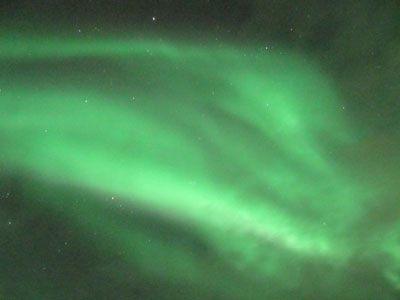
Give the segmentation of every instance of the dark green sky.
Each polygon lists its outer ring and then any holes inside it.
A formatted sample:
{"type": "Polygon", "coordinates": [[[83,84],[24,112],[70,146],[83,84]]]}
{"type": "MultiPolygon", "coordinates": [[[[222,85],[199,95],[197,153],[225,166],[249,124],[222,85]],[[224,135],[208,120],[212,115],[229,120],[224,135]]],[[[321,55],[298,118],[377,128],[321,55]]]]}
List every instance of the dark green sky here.
{"type": "Polygon", "coordinates": [[[400,137],[400,4],[396,1],[275,1],[23,1],[1,1],[0,9],[0,300],[57,299],[398,299],[400,288],[399,157],[400,137]]]}
{"type": "Polygon", "coordinates": [[[373,1],[369,0],[351,1],[338,0],[328,1],[310,0],[294,4],[290,1],[177,1],[173,0],[149,1],[74,1],[51,0],[47,1],[2,1],[0,9],[2,28],[13,28],[18,32],[36,33],[53,31],[57,34],[74,35],[80,30],[82,34],[128,34],[133,32],[144,35],[156,32],[169,35],[186,36],[197,39],[215,39],[233,41],[240,44],[247,43],[272,46],[285,44],[288,48],[302,51],[323,65],[340,86],[350,109],[370,131],[379,132],[392,132],[399,129],[397,121],[400,111],[398,97],[400,77],[399,54],[400,9],[397,1],[373,1]],[[153,16],[157,18],[156,22],[151,21],[153,16]]]}

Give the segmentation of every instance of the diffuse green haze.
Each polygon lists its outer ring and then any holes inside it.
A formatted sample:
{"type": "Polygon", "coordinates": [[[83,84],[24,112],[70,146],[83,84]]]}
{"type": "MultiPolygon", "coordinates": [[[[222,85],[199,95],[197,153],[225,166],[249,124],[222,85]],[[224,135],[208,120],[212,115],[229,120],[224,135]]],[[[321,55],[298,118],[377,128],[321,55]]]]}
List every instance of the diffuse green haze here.
{"type": "MultiPolygon", "coordinates": [[[[172,220],[176,220],[198,232],[226,264],[237,270],[250,270],[256,278],[275,278],[284,286],[295,286],[301,282],[301,266],[312,259],[334,266],[344,266],[356,255],[371,257],[386,252],[399,265],[397,237],[399,230],[394,227],[389,238],[373,232],[366,234],[357,229],[372,202],[380,196],[380,188],[350,176],[355,166],[344,163],[331,153],[358,142],[357,130],[346,121],[340,100],[330,81],[317,66],[295,54],[285,51],[178,43],[174,44],[161,40],[73,39],[22,39],[18,43],[5,38],[1,43],[0,135],[3,145],[0,158],[3,170],[21,172],[49,185],[88,189],[107,194],[124,207],[141,207],[172,220]]],[[[192,284],[214,285],[206,273],[219,271],[198,262],[198,258],[182,246],[155,240],[146,244],[147,235],[97,207],[94,202],[76,203],[67,195],[49,187],[47,193],[40,192],[36,197],[49,207],[61,207],[85,230],[98,230],[121,250],[127,263],[140,261],[144,271],[174,281],[186,280],[192,284]]],[[[382,265],[382,273],[393,282],[399,281],[392,269],[382,265]]],[[[221,291],[230,283],[221,279],[221,291]]],[[[28,193],[35,194],[35,187],[27,188],[28,193]]]]}

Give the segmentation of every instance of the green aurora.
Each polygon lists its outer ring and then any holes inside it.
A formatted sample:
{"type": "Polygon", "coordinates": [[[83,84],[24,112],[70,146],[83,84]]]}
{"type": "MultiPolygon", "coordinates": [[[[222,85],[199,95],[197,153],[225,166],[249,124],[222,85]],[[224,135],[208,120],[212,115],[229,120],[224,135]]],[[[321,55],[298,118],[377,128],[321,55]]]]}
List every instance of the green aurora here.
{"type": "MultiPolygon", "coordinates": [[[[172,42],[160,39],[113,39],[23,38],[18,42],[5,37],[1,40],[0,133],[2,145],[0,163],[3,174],[13,174],[26,178],[22,189],[32,203],[60,213],[83,232],[97,234],[91,239],[100,241],[102,251],[118,253],[127,269],[134,266],[147,276],[175,284],[181,283],[199,290],[216,290],[217,294],[228,299],[262,298],[265,294],[304,287],[304,270],[316,265],[314,280],[328,287],[346,284],[345,274],[355,260],[361,265],[370,265],[395,289],[400,289],[400,225],[398,220],[380,227],[368,219],[377,203],[396,197],[393,178],[397,168],[393,166],[378,171],[377,163],[366,166],[357,149],[363,144],[364,131],[352,122],[330,77],[308,57],[285,50],[187,42],[172,42]],[[133,210],[189,231],[207,246],[209,255],[196,251],[183,239],[168,240],[148,230],[132,225],[133,210]],[[90,196],[76,197],[76,191],[86,191],[90,196]]],[[[44,299],[46,287],[39,284],[29,299],[44,299]]],[[[0,292],[7,289],[0,282],[0,292]]]]}

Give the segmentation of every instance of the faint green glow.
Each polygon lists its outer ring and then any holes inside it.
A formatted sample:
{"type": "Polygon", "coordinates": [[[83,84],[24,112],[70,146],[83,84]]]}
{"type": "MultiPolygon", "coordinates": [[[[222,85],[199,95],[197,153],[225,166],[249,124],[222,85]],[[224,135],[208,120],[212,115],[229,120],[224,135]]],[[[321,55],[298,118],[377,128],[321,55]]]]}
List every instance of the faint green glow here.
{"type": "MultiPolygon", "coordinates": [[[[352,167],[332,158],[332,153],[358,141],[355,131],[346,121],[340,100],[329,80],[317,66],[288,51],[265,51],[254,49],[179,43],[175,44],[164,41],[96,39],[92,40],[41,39],[14,41],[3,39],[1,45],[0,58],[9,62],[0,97],[0,137],[4,146],[1,151],[0,162],[4,169],[21,171],[52,184],[91,189],[121,198],[121,204],[140,206],[194,227],[227,263],[238,269],[249,268],[262,276],[280,277],[295,281],[299,275],[281,266],[313,257],[331,264],[345,264],[359,246],[353,239],[358,233],[351,228],[363,217],[368,204],[379,192],[376,186],[363,184],[349,175],[352,167]],[[82,59],[92,61],[82,65],[82,59]]],[[[196,263],[196,257],[182,249],[157,241],[146,243],[146,234],[134,231],[125,224],[109,220],[99,223],[97,215],[102,213],[90,205],[81,204],[70,208],[70,214],[88,230],[98,228],[123,250],[127,260],[141,260],[144,269],[175,280],[200,280],[209,269],[196,263]]],[[[385,251],[398,262],[398,243],[383,237],[385,251]]],[[[48,194],[43,198],[47,205],[57,207],[57,201],[70,202],[68,195],[56,201],[48,194]]],[[[387,277],[398,285],[399,279],[388,270],[387,277]]],[[[382,249],[365,249],[366,253],[379,253],[382,249]]]]}

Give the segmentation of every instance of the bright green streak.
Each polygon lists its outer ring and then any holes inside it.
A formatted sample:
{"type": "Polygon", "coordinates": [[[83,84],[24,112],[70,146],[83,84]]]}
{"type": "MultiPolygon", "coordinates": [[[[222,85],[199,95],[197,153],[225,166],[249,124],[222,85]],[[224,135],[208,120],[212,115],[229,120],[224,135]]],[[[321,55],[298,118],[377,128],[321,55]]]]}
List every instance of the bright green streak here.
{"type": "MultiPolygon", "coordinates": [[[[328,78],[315,65],[292,53],[286,52],[258,50],[145,40],[24,40],[18,43],[6,39],[1,42],[0,57],[6,64],[0,96],[0,135],[3,145],[0,164],[9,170],[23,171],[27,174],[55,184],[95,190],[114,196],[123,205],[141,206],[191,226],[202,235],[226,262],[239,269],[250,269],[261,275],[296,282],[298,274],[281,266],[311,258],[320,259],[330,264],[344,264],[360,245],[354,225],[358,223],[380,190],[376,186],[363,184],[348,175],[352,167],[332,158],[332,152],[344,149],[358,141],[353,127],[345,122],[341,103],[328,78]],[[16,82],[7,78],[22,71],[29,73],[16,82]],[[45,70],[42,64],[51,64],[45,70]]],[[[70,208],[70,214],[89,229],[98,228],[124,251],[127,261],[139,259],[147,271],[176,280],[198,281],[209,270],[196,262],[196,258],[181,248],[155,242],[150,246],[139,246],[146,238],[144,233],[135,232],[125,224],[106,219],[99,225],[96,208],[83,203],[70,208]],[[162,265],[169,259],[174,262],[171,267],[162,265]]],[[[390,252],[395,261],[399,261],[393,237],[383,239],[383,249],[365,249],[366,256],[384,251],[390,252]]],[[[49,195],[43,198],[47,205],[56,207],[72,201],[67,196],[56,199],[49,195]]],[[[388,270],[390,279],[396,281],[388,270]]]]}

